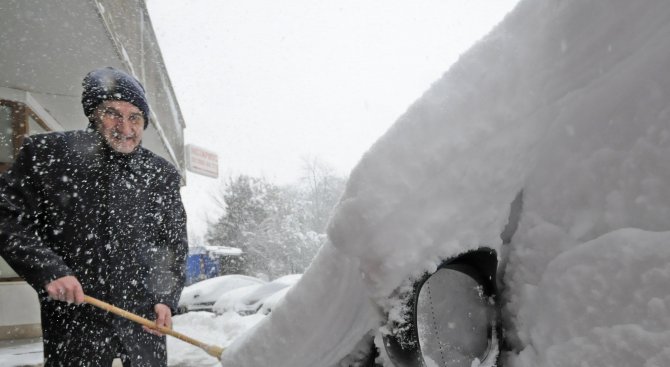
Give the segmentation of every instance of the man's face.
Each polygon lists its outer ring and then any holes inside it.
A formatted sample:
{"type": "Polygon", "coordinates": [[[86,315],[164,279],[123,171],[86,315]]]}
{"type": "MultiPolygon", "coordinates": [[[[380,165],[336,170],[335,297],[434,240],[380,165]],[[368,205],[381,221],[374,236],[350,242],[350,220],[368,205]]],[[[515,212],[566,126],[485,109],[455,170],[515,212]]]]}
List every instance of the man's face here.
{"type": "Polygon", "coordinates": [[[96,125],[98,130],[111,148],[118,152],[126,154],[133,152],[141,142],[144,129],[144,117],[138,107],[126,101],[112,101],[104,101],[98,106],[96,114],[97,118],[96,125]]]}

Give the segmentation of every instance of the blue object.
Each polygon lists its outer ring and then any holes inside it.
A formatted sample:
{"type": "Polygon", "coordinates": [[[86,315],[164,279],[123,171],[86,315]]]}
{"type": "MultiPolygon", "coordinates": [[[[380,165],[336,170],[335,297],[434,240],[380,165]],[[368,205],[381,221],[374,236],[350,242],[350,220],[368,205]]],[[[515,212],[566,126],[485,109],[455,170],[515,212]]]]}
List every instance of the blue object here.
{"type": "Polygon", "coordinates": [[[202,280],[211,278],[220,275],[221,267],[220,263],[217,259],[209,257],[206,251],[199,251],[196,249],[191,249],[187,258],[186,265],[186,286],[202,280]]]}

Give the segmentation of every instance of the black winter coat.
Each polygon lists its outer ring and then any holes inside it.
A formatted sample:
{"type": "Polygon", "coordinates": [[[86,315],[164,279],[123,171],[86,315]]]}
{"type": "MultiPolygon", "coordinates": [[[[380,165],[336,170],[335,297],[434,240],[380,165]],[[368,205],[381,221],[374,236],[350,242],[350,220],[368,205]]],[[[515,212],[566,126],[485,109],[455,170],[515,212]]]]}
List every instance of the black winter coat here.
{"type": "Polygon", "coordinates": [[[46,365],[98,366],[120,347],[129,356],[133,366],[153,366],[166,364],[165,339],[144,332],[139,325],[95,309],[89,305],[72,305],[48,299],[43,285],[62,276],[73,275],[78,278],[86,294],[154,320],[153,306],[158,303],[167,304],[174,312],[184,281],[184,264],[187,251],[186,220],[179,193],[180,175],[170,163],[141,147],[131,154],[120,154],[109,148],[99,133],[90,130],[44,134],[26,138],[14,164],[0,179],[0,255],[37,291],[40,298],[46,365]]]}

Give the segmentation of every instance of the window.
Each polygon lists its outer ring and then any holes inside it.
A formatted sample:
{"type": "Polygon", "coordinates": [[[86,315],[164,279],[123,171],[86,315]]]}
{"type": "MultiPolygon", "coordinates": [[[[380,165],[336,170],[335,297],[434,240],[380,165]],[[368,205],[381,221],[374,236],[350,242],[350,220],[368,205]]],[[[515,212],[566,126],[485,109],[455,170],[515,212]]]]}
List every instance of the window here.
{"type": "MultiPolygon", "coordinates": [[[[24,136],[47,132],[51,130],[45,122],[29,107],[23,103],[7,100],[0,99],[0,172],[6,171],[11,165],[22,143],[24,136]]],[[[0,282],[20,280],[18,276],[4,260],[0,257],[0,282]]]]}
{"type": "Polygon", "coordinates": [[[12,107],[5,105],[0,105],[0,163],[8,163],[12,161],[13,155],[12,132],[13,131],[12,124],[12,107]]]}
{"type": "Polygon", "coordinates": [[[51,130],[45,122],[29,107],[23,103],[0,99],[0,172],[6,171],[13,161],[21,145],[24,136],[47,132],[51,130]]]}

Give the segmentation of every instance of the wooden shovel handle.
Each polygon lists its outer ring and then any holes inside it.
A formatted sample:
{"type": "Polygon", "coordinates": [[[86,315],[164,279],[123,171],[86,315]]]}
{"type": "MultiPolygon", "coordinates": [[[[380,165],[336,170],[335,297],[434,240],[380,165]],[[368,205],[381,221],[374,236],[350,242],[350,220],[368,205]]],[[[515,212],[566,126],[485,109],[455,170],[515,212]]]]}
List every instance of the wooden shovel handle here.
{"type": "Polygon", "coordinates": [[[83,300],[87,303],[99,308],[117,315],[124,318],[171,336],[198,347],[202,349],[212,356],[220,359],[224,349],[220,347],[207,344],[187,336],[168,328],[156,325],[156,323],[140,316],[114,306],[110,304],[92,297],[85,295],[83,300]]]}

